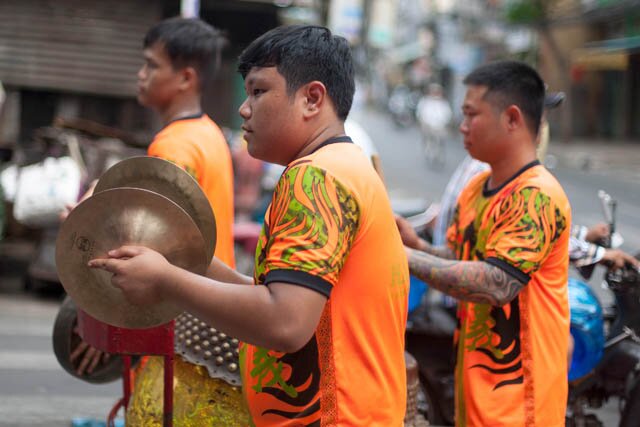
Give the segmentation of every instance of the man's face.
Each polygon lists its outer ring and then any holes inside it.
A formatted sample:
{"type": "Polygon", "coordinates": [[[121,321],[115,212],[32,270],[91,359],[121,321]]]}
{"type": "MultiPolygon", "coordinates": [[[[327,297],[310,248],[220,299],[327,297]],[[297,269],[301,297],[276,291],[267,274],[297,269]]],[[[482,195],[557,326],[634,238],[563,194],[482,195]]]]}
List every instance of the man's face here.
{"type": "Polygon", "coordinates": [[[469,85],[467,90],[462,108],[464,118],[460,125],[459,129],[463,136],[465,148],[474,159],[490,163],[503,154],[503,145],[505,141],[506,130],[504,126],[505,118],[502,113],[498,111],[496,107],[489,103],[484,97],[487,91],[486,86],[479,86],[469,85]]]}
{"type": "Polygon", "coordinates": [[[300,108],[296,108],[301,100],[296,93],[290,96],[287,92],[286,82],[283,76],[277,71],[276,67],[253,67],[245,78],[245,90],[248,97],[239,108],[239,113],[244,121],[242,127],[249,152],[253,157],[270,162],[285,165],[294,159],[300,148],[300,143],[304,141],[305,136],[300,133],[300,124],[304,121],[300,108]]]}
{"type": "Polygon", "coordinates": [[[137,75],[138,79],[138,89],[137,98],[141,105],[161,111],[167,108],[178,92],[180,91],[179,86],[182,80],[182,74],[174,69],[162,43],[157,41],[152,46],[145,48],[143,52],[144,62],[137,75]]]}

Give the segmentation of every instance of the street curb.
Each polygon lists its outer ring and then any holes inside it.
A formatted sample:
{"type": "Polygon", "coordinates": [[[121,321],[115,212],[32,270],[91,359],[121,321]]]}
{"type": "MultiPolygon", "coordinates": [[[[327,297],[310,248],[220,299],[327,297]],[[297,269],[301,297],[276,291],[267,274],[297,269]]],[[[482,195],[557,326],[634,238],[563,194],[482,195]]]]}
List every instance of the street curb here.
{"type": "Polygon", "coordinates": [[[545,160],[545,164],[550,170],[565,168],[587,172],[592,172],[619,177],[623,179],[640,179],[640,144],[615,144],[558,144],[550,148],[545,160]]]}

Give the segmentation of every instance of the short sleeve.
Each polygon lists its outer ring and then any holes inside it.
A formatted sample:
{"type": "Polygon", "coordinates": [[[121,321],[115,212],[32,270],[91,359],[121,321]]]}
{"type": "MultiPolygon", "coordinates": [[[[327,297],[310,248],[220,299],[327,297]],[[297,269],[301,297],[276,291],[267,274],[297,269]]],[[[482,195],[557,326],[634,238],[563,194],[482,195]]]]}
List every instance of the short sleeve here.
{"type": "Polygon", "coordinates": [[[325,171],[308,164],[301,164],[286,170],[283,174],[275,190],[267,221],[264,270],[265,284],[277,281],[290,283],[314,289],[328,297],[332,289],[337,283],[340,272],[349,254],[359,226],[360,218],[360,210],[355,197],[347,188],[325,171]]]}
{"type": "Polygon", "coordinates": [[[169,161],[179,166],[187,172],[199,182],[201,179],[198,166],[198,155],[197,148],[186,139],[177,137],[172,134],[167,135],[159,134],[148,148],[148,155],[164,159],[169,161]]]}
{"type": "Polygon", "coordinates": [[[524,283],[528,283],[532,274],[536,272],[552,250],[554,245],[568,225],[566,217],[547,195],[541,192],[539,188],[527,187],[514,192],[502,201],[493,219],[493,225],[490,229],[485,250],[485,261],[506,271],[524,283]]]}

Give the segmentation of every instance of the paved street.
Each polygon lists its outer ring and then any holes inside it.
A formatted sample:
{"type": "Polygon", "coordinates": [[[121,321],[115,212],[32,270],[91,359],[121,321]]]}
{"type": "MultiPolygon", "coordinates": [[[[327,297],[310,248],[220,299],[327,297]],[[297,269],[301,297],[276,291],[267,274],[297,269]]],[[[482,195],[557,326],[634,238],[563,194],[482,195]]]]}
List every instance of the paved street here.
{"type": "MultiPolygon", "coordinates": [[[[90,385],[74,379],[60,368],[51,350],[51,329],[59,304],[58,300],[36,298],[32,295],[25,295],[16,285],[0,276],[0,389],[0,426],[39,426],[66,427],[73,416],[90,416],[103,419],[120,394],[120,382],[100,386],[90,385]]],[[[383,113],[368,111],[355,113],[354,117],[362,124],[374,141],[381,155],[389,190],[393,199],[420,199],[430,202],[438,199],[453,170],[464,154],[460,140],[456,134],[447,147],[446,165],[441,170],[426,167],[416,128],[397,129],[383,113]]],[[[619,200],[619,230],[625,238],[624,248],[633,252],[640,250],[640,192],[635,188],[637,184],[629,176],[611,171],[607,173],[587,173],[576,170],[554,170],[563,185],[573,205],[574,221],[588,225],[603,219],[596,193],[601,187],[619,200]]],[[[617,421],[615,403],[611,403],[599,413],[606,425],[615,425],[617,421]]],[[[594,277],[602,277],[597,271],[594,277]]]]}
{"type": "Polygon", "coordinates": [[[31,296],[6,292],[7,282],[0,277],[0,345],[0,426],[7,427],[19,426],[68,427],[73,416],[91,416],[104,419],[120,393],[120,383],[96,386],[77,380],[65,372],[59,365],[52,351],[51,336],[52,325],[58,309],[59,301],[48,299],[36,299],[31,296]]]}

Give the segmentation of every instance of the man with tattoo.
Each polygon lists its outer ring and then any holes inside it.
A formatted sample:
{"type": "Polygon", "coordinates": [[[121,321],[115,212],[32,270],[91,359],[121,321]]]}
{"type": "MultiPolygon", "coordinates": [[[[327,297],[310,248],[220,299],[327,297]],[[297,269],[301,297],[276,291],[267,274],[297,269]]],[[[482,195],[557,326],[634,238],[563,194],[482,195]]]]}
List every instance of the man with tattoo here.
{"type": "Polygon", "coordinates": [[[544,84],[535,70],[522,63],[509,61],[487,64],[473,71],[465,80],[467,90],[463,106],[464,119],[460,127],[465,147],[471,156],[490,165],[490,169],[475,176],[465,187],[458,200],[452,225],[447,231],[447,247],[434,247],[418,237],[406,221],[398,218],[397,223],[407,249],[411,273],[438,289],[460,300],[458,311],[456,386],[456,426],[564,426],[567,391],[567,351],[569,336],[569,312],[567,292],[568,250],[571,215],[569,203],[559,183],[536,159],[536,137],[540,124],[545,93],[544,84]]]}

